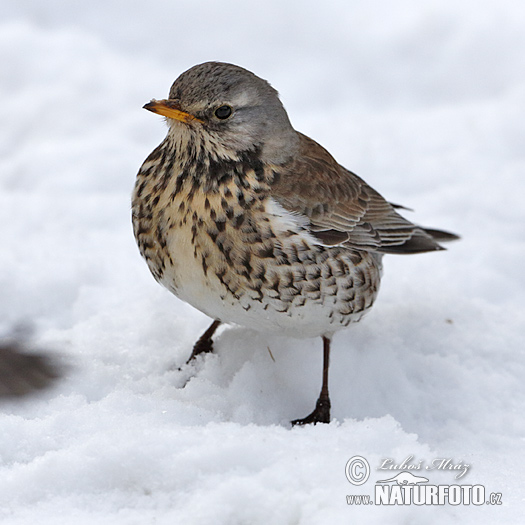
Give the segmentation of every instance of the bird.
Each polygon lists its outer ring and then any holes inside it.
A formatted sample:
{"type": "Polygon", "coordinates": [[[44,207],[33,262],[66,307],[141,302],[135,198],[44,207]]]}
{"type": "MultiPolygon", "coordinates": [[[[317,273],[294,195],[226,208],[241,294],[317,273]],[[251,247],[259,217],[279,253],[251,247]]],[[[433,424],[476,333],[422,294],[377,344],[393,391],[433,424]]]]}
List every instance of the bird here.
{"type": "Polygon", "coordinates": [[[322,387],[314,409],[307,417],[291,420],[292,426],[331,422],[331,404],[328,385],[331,340],[335,333],[360,320],[371,308],[378,294],[384,254],[408,254],[444,250],[440,242],[458,239],[456,234],[415,225],[399,213],[405,207],[390,203],[357,175],[343,167],[317,142],[294,129],[276,90],[267,81],[239,66],[222,62],[204,62],[182,73],[173,83],[167,99],[153,99],[142,107],[165,118],[168,128],[166,137],[139,168],[132,196],[132,224],[138,248],[154,278],[170,292],[214,320],[197,341],[187,362],[213,349],[213,336],[220,324],[235,324],[259,331],[297,338],[321,337],[323,344],[322,387]]]}

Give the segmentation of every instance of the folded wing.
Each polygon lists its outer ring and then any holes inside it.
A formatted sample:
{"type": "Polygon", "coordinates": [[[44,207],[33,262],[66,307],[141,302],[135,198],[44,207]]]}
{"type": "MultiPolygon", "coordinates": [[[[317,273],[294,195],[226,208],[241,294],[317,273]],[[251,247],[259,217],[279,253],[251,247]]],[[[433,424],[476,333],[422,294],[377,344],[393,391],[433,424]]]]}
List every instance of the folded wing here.
{"type": "Polygon", "coordinates": [[[301,134],[300,154],[282,170],[280,178],[272,187],[272,195],[285,209],[301,214],[309,219],[311,232],[323,245],[344,245],[355,249],[385,253],[418,253],[445,249],[436,242],[458,239],[456,235],[432,229],[426,229],[415,225],[400,215],[395,208],[403,208],[398,205],[392,205],[358,176],[339,165],[329,153],[313,140],[301,134]]]}

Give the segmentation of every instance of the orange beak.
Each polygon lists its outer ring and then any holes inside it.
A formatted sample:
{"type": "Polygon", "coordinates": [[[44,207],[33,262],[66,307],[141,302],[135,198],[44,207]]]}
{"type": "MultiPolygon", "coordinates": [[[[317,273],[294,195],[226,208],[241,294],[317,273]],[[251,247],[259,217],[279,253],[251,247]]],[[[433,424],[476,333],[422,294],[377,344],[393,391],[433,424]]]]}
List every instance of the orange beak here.
{"type": "Polygon", "coordinates": [[[160,115],[186,123],[193,121],[202,122],[202,121],[189,113],[182,111],[178,102],[169,99],[159,100],[154,99],[143,106],[143,108],[160,115]]]}

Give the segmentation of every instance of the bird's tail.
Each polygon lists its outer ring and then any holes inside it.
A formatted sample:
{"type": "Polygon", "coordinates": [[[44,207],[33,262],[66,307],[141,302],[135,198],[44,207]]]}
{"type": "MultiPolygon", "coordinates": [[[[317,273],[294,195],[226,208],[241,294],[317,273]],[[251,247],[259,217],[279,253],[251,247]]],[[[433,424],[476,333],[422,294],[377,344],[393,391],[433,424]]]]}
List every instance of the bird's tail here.
{"type": "Polygon", "coordinates": [[[435,229],[427,228],[421,228],[424,232],[431,236],[435,241],[440,242],[449,242],[460,239],[460,236],[453,233],[435,229]]]}
{"type": "Polygon", "coordinates": [[[395,245],[383,246],[378,249],[379,252],[393,254],[411,254],[429,252],[433,251],[446,250],[440,244],[440,242],[447,242],[459,239],[458,235],[440,230],[432,229],[418,226],[414,228],[413,235],[400,245],[395,245]]]}

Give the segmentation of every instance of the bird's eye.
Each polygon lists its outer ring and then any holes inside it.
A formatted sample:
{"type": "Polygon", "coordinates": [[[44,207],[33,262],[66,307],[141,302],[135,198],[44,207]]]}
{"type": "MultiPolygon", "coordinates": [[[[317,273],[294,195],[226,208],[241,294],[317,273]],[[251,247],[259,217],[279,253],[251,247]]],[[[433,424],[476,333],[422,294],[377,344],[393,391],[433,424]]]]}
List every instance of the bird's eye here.
{"type": "Polygon", "coordinates": [[[230,117],[233,111],[231,107],[227,105],[222,105],[216,109],[214,113],[217,118],[221,120],[224,120],[230,117]]]}

